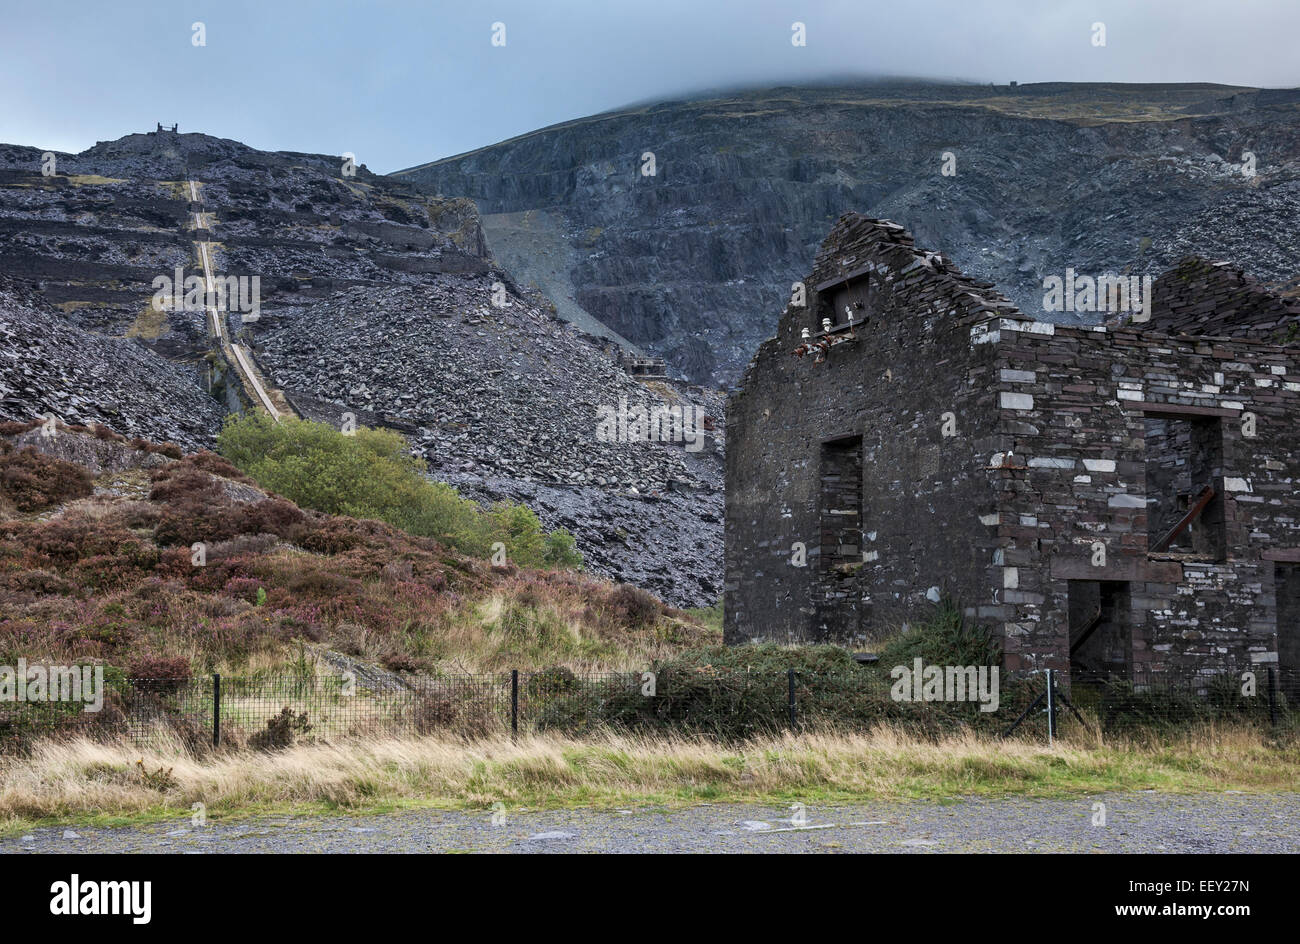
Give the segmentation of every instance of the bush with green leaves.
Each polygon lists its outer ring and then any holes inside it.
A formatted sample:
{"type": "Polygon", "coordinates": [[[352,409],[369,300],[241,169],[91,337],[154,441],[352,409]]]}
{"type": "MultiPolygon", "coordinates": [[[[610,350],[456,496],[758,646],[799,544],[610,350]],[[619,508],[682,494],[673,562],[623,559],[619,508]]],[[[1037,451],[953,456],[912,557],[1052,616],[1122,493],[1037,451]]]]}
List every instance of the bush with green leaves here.
{"type": "MultiPolygon", "coordinates": [[[[975,702],[911,702],[894,700],[889,665],[859,665],[850,650],[830,645],[789,646],[763,645],[696,647],[654,664],[654,694],[648,696],[644,676],[638,672],[577,681],[560,691],[546,685],[548,698],[539,700],[534,717],[538,729],[577,734],[605,727],[642,732],[685,732],[726,739],[739,739],[789,730],[789,671],[794,671],[796,722],[803,728],[867,729],[886,723],[902,727],[916,736],[933,739],[960,729],[998,733],[1042,691],[1036,683],[1013,679],[1001,679],[1001,712],[984,713],[975,702]]],[[[533,679],[526,680],[525,690],[532,694],[533,679]]],[[[929,636],[928,625],[919,632],[929,636]]]]}
{"type": "Polygon", "coordinates": [[[917,657],[926,665],[951,666],[986,666],[999,665],[1001,661],[1000,646],[997,639],[988,627],[965,619],[959,604],[945,595],[925,621],[914,625],[906,632],[889,641],[879,652],[879,665],[889,667],[898,665],[911,666],[917,657]]]}
{"type": "Polygon", "coordinates": [[[431,537],[472,557],[489,557],[496,542],[504,544],[509,562],[520,567],[578,569],[583,561],[571,535],[562,529],[546,533],[535,513],[523,505],[501,503],[486,511],[458,494],[451,486],[427,478],[423,461],[411,455],[404,439],[393,431],[361,427],[348,436],[328,424],[290,418],[277,422],[262,413],[229,418],[218,439],[219,452],[264,488],[284,496],[300,506],[335,515],[377,519],[416,535],[431,537]]]}

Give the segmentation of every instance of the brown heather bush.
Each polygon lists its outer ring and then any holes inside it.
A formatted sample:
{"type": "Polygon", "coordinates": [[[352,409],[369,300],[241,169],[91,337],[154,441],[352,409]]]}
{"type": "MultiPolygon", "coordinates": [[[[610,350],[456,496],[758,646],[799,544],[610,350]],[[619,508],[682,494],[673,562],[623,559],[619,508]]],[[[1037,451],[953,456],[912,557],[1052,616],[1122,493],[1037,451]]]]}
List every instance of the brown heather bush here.
{"type": "Polygon", "coordinates": [[[126,501],[118,505],[116,511],[120,515],[123,525],[129,529],[153,529],[161,519],[162,511],[154,504],[142,501],[126,501]]]}
{"type": "Polygon", "coordinates": [[[88,497],[93,491],[93,478],[81,467],[44,454],[29,446],[17,450],[8,440],[0,440],[0,496],[11,502],[18,511],[28,513],[41,511],[70,500],[88,497]]]}
{"type": "Polygon", "coordinates": [[[73,586],[71,582],[55,573],[41,569],[23,570],[11,576],[11,584],[15,590],[47,595],[61,595],[70,592],[73,586]]]}
{"type": "Polygon", "coordinates": [[[210,474],[182,463],[171,463],[150,473],[152,486],[149,496],[150,500],[167,504],[192,502],[199,500],[223,503],[227,501],[217,480],[210,474]]]}
{"type": "Polygon", "coordinates": [[[238,522],[239,534],[271,534],[281,537],[288,537],[304,519],[304,513],[295,505],[280,498],[270,498],[244,506],[240,512],[238,522]]]}
{"type": "Polygon", "coordinates": [[[101,555],[113,555],[123,544],[137,540],[131,533],[114,520],[92,518],[83,513],[70,513],[44,523],[21,525],[10,524],[25,546],[38,555],[53,561],[73,562],[83,558],[101,555]]]}
{"type": "Polygon", "coordinates": [[[179,656],[172,657],[148,653],[136,657],[129,662],[126,669],[126,676],[133,680],[133,684],[137,689],[162,694],[169,694],[179,690],[191,678],[191,665],[187,658],[179,656]]]}
{"type": "Polygon", "coordinates": [[[619,584],[607,593],[604,603],[615,622],[638,628],[644,628],[652,625],[666,612],[666,608],[658,599],[648,592],[630,584],[619,584]]]}
{"type": "Polygon", "coordinates": [[[295,597],[305,600],[328,600],[333,598],[352,594],[360,589],[358,581],[342,575],[325,570],[312,569],[301,571],[291,576],[285,588],[295,597]]]}
{"type": "Polygon", "coordinates": [[[15,436],[28,431],[37,427],[42,424],[40,420],[34,419],[26,422],[16,421],[6,421],[0,422],[0,436],[15,436]]]}
{"type": "Polygon", "coordinates": [[[194,470],[256,487],[256,482],[247,476],[225,458],[207,449],[181,457],[178,462],[166,468],[179,471],[194,470]]]}
{"type": "Polygon", "coordinates": [[[353,526],[356,523],[348,519],[328,519],[302,523],[287,534],[286,538],[301,547],[314,553],[332,555],[341,553],[360,546],[364,543],[364,539],[353,526]]]}
{"type": "Polygon", "coordinates": [[[200,500],[177,502],[166,506],[154,531],[154,540],[161,546],[189,546],[198,542],[207,543],[224,541],[240,533],[240,522],[238,516],[231,514],[228,508],[218,507],[200,500]]]}

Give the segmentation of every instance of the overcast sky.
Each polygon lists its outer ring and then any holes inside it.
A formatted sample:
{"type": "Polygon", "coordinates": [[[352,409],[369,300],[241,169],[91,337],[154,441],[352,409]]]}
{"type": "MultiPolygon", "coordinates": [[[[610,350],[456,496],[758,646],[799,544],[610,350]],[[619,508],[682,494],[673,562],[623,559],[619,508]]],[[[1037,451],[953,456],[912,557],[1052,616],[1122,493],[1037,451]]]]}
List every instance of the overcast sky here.
{"type": "Polygon", "coordinates": [[[387,172],[493,143],[540,127],[633,103],[733,85],[787,84],[833,74],[926,76],[988,81],[1208,82],[1275,87],[1300,86],[1300,2],[1293,0],[664,0],[467,0],[299,2],[295,0],[62,0],[55,4],[6,2],[0,29],[0,141],[77,152],[96,142],[170,123],[268,149],[354,154],[373,171],[387,172]],[[795,21],[806,25],[806,47],[790,42],[795,21]],[[194,46],[192,24],[204,23],[207,46],[194,46]],[[1105,23],[1106,46],[1093,45],[1093,23],[1105,23]],[[492,45],[495,23],[505,25],[504,46],[492,45]]]}

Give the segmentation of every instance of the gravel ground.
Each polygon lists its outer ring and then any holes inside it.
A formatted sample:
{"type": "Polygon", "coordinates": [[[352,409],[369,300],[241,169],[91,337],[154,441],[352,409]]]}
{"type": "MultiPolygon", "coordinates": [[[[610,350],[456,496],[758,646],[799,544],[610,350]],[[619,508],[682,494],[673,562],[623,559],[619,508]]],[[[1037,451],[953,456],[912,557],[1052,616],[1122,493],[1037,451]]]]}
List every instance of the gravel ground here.
{"type": "Polygon", "coordinates": [[[1140,793],[1090,796],[1067,800],[1017,798],[892,802],[798,809],[753,805],[706,805],[678,810],[655,808],[499,813],[419,811],[353,816],[278,816],[193,827],[187,819],[144,827],[94,828],[74,826],[36,829],[26,836],[0,839],[0,852],[94,853],[469,852],[540,853],[602,852],[617,853],[879,852],[902,853],[988,852],[1223,853],[1300,853],[1300,794],[1224,794],[1181,796],[1140,793]]]}

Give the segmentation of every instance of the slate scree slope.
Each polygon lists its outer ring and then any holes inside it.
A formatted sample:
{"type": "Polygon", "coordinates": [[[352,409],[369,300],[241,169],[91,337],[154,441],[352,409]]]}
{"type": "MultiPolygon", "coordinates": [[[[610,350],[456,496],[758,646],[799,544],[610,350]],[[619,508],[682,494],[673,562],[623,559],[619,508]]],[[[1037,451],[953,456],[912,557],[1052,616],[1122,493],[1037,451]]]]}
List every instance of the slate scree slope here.
{"type": "Polygon", "coordinates": [[[900,225],[850,214],[838,221],[817,256],[804,302],[787,306],[774,337],[763,343],[728,408],[725,628],[727,642],[824,640],[857,643],[917,615],[945,593],[958,601],[968,617],[991,626],[1002,643],[1005,668],[1143,677],[1166,671],[1222,671],[1274,665],[1300,670],[1300,304],[1267,290],[1234,267],[1190,257],[1156,280],[1148,309],[1096,326],[1048,324],[1025,315],[992,286],[965,276],[944,256],[918,248],[900,225]]]}
{"type": "Polygon", "coordinates": [[[261,152],[230,140],[161,130],[97,144],[81,154],[56,154],[53,175],[39,149],[0,144],[0,310],[0,418],[25,420],[50,413],[69,423],[93,423],[191,449],[212,446],[225,414],[258,407],[227,354],[237,343],[284,412],[339,425],[350,412],[359,423],[399,430],[436,476],[484,503],[502,499],[524,500],[549,527],[570,528],[591,572],[640,585],[676,605],[711,605],[721,592],[721,394],[633,374],[616,344],[557,318],[548,299],[519,287],[489,254],[472,202],[431,196],[326,155],[261,152]],[[156,277],[202,277],[205,257],[217,277],[258,278],[260,305],[256,313],[228,305],[216,320],[201,307],[152,306],[156,277]],[[666,405],[717,418],[690,449],[685,441],[606,441],[597,434],[602,409],[631,412],[666,405]]]}

